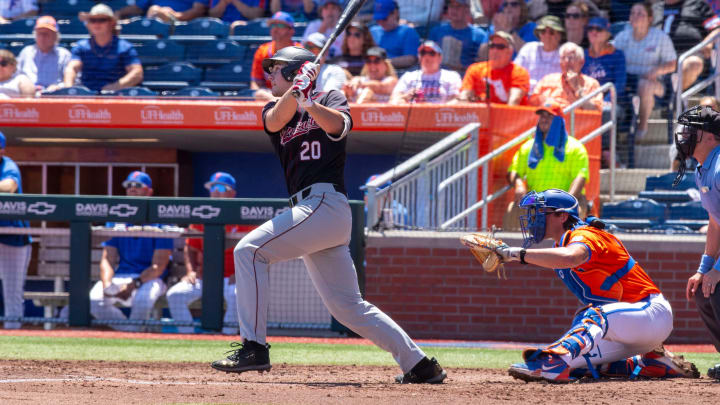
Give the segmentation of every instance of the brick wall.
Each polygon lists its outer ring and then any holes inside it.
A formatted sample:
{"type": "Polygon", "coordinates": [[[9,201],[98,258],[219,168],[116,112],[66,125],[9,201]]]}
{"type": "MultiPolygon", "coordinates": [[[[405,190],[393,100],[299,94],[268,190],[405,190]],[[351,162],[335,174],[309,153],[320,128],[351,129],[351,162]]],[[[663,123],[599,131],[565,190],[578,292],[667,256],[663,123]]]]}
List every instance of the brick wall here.
{"type": "MultiPolygon", "coordinates": [[[[368,238],[366,252],[366,298],[386,312],[415,338],[468,339],[545,342],[553,341],[569,328],[573,315],[581,305],[552,270],[515,263],[506,266],[508,280],[499,279],[493,274],[485,273],[466,248],[460,246],[458,233],[408,232],[392,231],[384,233],[371,233],[368,238]]],[[[695,272],[704,247],[704,238],[700,236],[622,235],[621,238],[632,255],[650,275],[671,303],[674,314],[674,330],[668,343],[709,343],[708,334],[697,313],[694,302],[685,301],[685,289],[687,278],[695,272]]],[[[520,234],[497,234],[512,246],[520,246],[520,234]]]]}

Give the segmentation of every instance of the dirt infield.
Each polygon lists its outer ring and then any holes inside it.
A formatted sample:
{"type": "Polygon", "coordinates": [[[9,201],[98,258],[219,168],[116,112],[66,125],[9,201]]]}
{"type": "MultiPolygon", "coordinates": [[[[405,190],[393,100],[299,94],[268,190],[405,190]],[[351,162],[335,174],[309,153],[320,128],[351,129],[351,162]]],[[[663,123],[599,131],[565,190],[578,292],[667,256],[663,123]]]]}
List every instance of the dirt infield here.
{"type": "Polygon", "coordinates": [[[438,386],[420,386],[398,385],[391,382],[392,375],[398,371],[394,367],[304,366],[274,365],[270,373],[227,374],[214,371],[207,364],[191,363],[168,363],[32,361],[0,360],[0,396],[3,404],[127,404],[192,403],[297,404],[449,404],[506,403],[510,404],[545,403],[632,404],[645,403],[663,404],[670,403],[716,404],[720,393],[720,383],[708,379],[653,381],[609,381],[555,385],[540,383],[527,384],[513,379],[501,370],[450,369],[446,383],[438,386]]]}

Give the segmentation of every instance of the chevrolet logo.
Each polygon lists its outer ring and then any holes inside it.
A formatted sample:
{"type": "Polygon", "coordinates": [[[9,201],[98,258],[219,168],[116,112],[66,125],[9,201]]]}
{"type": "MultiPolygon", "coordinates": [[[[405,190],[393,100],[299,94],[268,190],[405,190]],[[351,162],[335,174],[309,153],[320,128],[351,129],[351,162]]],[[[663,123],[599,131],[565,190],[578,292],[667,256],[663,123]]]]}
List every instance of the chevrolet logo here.
{"type": "Polygon", "coordinates": [[[138,207],[123,203],[124,204],[118,204],[111,207],[109,211],[109,215],[114,215],[118,217],[129,217],[134,215],[138,212],[138,207]]]}
{"type": "Polygon", "coordinates": [[[54,204],[50,204],[44,201],[39,201],[28,206],[27,211],[29,213],[33,213],[37,215],[46,215],[54,213],[57,206],[54,204]]]}
{"type": "Polygon", "coordinates": [[[219,216],[221,210],[219,207],[215,207],[208,205],[202,205],[192,209],[191,216],[198,217],[204,219],[208,219],[213,218],[219,216]]]}

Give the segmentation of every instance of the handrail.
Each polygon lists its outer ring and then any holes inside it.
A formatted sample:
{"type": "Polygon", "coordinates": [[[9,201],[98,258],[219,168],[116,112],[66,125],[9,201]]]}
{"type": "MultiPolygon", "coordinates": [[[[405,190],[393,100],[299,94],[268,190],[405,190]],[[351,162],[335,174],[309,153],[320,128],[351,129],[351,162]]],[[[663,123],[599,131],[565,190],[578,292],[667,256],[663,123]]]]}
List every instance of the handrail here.
{"type": "MultiPolygon", "coordinates": [[[[579,141],[584,144],[608,130],[611,132],[610,147],[610,200],[614,201],[615,189],[615,170],[616,140],[616,124],[617,120],[616,113],[617,97],[614,83],[606,83],[563,109],[564,114],[570,113],[571,136],[574,136],[574,126],[575,110],[598,94],[609,91],[611,95],[611,120],[597,128],[579,141]]],[[[449,185],[481,166],[486,166],[488,162],[506,152],[535,133],[536,127],[532,127],[521,134],[452,175],[439,183],[436,194],[441,194],[449,185]]],[[[510,187],[506,187],[488,196],[484,190],[482,199],[451,219],[442,223],[439,227],[443,229],[477,209],[485,207],[490,202],[502,196],[510,187]]],[[[484,222],[483,227],[488,226],[484,222]]]]}
{"type": "Polygon", "coordinates": [[[715,41],[715,50],[716,68],[720,66],[720,30],[717,30],[707,37],[702,41],[678,57],[677,68],[677,81],[675,110],[675,118],[678,118],[683,109],[683,101],[709,86],[714,80],[715,86],[715,96],[720,99],[720,72],[716,72],[708,78],[700,82],[695,84],[685,91],[682,90],[682,75],[683,71],[682,66],[684,61],[692,55],[700,51],[711,42],[715,41]]]}

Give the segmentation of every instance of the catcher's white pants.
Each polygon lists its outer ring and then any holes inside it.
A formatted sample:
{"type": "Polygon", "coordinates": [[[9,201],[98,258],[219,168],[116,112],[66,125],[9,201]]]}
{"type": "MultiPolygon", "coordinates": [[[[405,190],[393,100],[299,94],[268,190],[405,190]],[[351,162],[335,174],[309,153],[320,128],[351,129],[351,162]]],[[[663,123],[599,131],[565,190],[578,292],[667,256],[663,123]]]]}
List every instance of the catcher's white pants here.
{"type": "MultiPolygon", "coordinates": [[[[141,284],[140,288],[134,290],[131,295],[127,300],[123,300],[113,297],[105,297],[101,280],[97,282],[90,291],[90,310],[93,317],[104,320],[123,320],[127,319],[119,307],[114,306],[118,303],[123,306],[131,307],[130,320],[148,320],[156,301],[166,292],[166,284],[161,279],[157,278],[141,284]]],[[[130,282],[140,274],[132,274],[112,278],[112,283],[121,286],[130,282]]],[[[114,329],[122,331],[139,331],[141,326],[135,325],[109,325],[114,329]]]]}
{"type": "MultiPolygon", "coordinates": [[[[197,279],[194,285],[185,281],[181,281],[174,285],[168,290],[166,295],[171,315],[174,320],[179,321],[193,321],[192,315],[188,307],[193,302],[202,298],[202,279],[197,279]]],[[[223,320],[224,324],[237,322],[237,310],[235,284],[229,284],[229,277],[224,278],[224,285],[223,292],[226,303],[226,308],[223,320]]],[[[181,326],[176,327],[180,333],[193,333],[195,327],[181,326]]],[[[238,328],[223,327],[222,333],[227,334],[237,334],[238,328]]]]}
{"type": "MultiPolygon", "coordinates": [[[[0,279],[2,280],[5,314],[8,317],[22,317],[24,313],[24,304],[23,293],[27,270],[31,255],[31,245],[19,246],[13,246],[0,243],[0,279]]],[[[15,329],[20,328],[21,322],[5,322],[3,326],[7,329],[15,329]]]]}
{"type": "Polygon", "coordinates": [[[375,306],[362,299],[358,285],[356,272],[348,248],[350,237],[352,217],[347,198],[341,193],[335,192],[331,185],[323,183],[312,185],[312,191],[308,197],[295,206],[252,231],[239,242],[234,251],[240,333],[243,338],[264,344],[266,340],[267,315],[269,304],[269,264],[298,257],[302,257],[314,285],[325,305],[334,317],[349,328],[392,354],[404,372],[408,371],[426,355],[393,320],[375,306]]]}
{"type": "MultiPolygon", "coordinates": [[[[673,317],[670,303],[660,294],[652,294],[649,300],[632,303],[621,302],[603,305],[601,307],[607,318],[607,331],[603,337],[600,333],[592,337],[595,343],[592,349],[587,353],[593,365],[608,363],[649,352],[663,343],[671,333],[673,326],[673,317]]],[[[586,359],[581,355],[569,362],[570,369],[587,367],[586,359]]]]}

